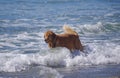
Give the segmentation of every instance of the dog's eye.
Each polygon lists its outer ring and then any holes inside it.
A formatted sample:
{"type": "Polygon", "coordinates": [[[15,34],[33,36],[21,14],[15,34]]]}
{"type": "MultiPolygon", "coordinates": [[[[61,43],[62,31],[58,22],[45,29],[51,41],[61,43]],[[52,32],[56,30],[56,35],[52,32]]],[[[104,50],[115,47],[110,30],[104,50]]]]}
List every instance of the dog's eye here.
{"type": "Polygon", "coordinates": [[[52,35],[51,37],[50,35],[46,38],[50,40],[51,38],[52,40],[52,35]]]}
{"type": "Polygon", "coordinates": [[[52,37],[50,36],[49,34],[48,38],[52,37]]]}

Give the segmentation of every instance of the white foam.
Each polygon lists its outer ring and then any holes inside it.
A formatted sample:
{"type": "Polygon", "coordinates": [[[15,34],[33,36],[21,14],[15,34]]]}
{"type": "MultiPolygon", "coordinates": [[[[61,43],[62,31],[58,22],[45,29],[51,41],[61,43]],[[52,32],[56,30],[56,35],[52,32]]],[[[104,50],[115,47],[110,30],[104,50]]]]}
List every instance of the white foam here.
{"type": "Polygon", "coordinates": [[[92,44],[92,47],[95,47],[91,49],[93,49],[94,50],[90,52],[92,53],[90,53],[86,56],[80,55],[81,56],[77,56],[74,58],[68,58],[66,62],[67,62],[66,65],[67,66],[73,66],[78,65],[76,66],[83,65],[92,65],[107,64],[120,64],[119,57],[120,59],[120,54],[119,49],[120,51],[120,46],[116,46],[115,44],[105,44],[104,46],[100,46],[98,45],[92,44]],[[114,48],[115,47],[117,48],[114,48]]]}
{"type": "MultiPolygon", "coordinates": [[[[10,36],[6,34],[2,35],[1,36],[0,48],[4,48],[4,46],[12,47],[13,50],[5,49],[7,50],[2,49],[4,50],[1,49],[0,54],[1,59],[0,62],[0,71],[11,72],[13,72],[25,70],[31,65],[41,65],[55,67],[60,67],[64,66],[66,67],[86,65],[92,65],[107,64],[111,63],[112,64],[120,64],[120,59],[119,61],[120,55],[120,46],[114,43],[88,43],[86,47],[85,46],[85,51],[87,54],[88,55],[81,54],[74,57],[70,57],[72,56],[68,50],[64,48],[60,48],[52,49],[53,50],[46,48],[47,46],[43,40],[44,40],[43,35],[44,34],[43,32],[33,33],[35,32],[31,33],[24,32],[16,35],[12,35],[10,36]],[[29,50],[27,51],[34,50],[32,49],[37,50],[35,49],[40,50],[40,52],[27,54],[26,55],[23,51],[29,50]],[[29,42],[26,42],[26,41],[29,40],[34,40],[29,42]],[[19,44],[19,46],[14,44],[19,44]],[[24,54],[22,54],[23,52],[24,54]],[[18,48],[20,49],[17,49],[18,48]]],[[[81,28],[79,28],[75,27],[74,30],[75,28],[78,32],[82,31],[86,34],[92,33],[96,34],[96,33],[92,31],[95,31],[102,32],[103,24],[100,22],[96,23],[98,24],[93,25],[93,26],[89,24],[89,25],[86,24],[82,26],[77,26],[81,28]]]]}
{"type": "Polygon", "coordinates": [[[60,75],[59,72],[52,68],[45,67],[41,67],[40,72],[40,77],[45,78],[63,78],[63,75],[60,75]]]}
{"type": "Polygon", "coordinates": [[[0,22],[5,23],[9,23],[11,21],[9,20],[0,20],[0,22]]]}
{"type": "Polygon", "coordinates": [[[68,67],[75,66],[88,65],[92,65],[109,64],[120,64],[120,59],[119,61],[120,55],[120,46],[112,43],[97,44],[93,43],[94,44],[90,44],[87,46],[86,47],[86,54],[81,54],[74,57],[71,57],[71,55],[69,51],[70,50],[68,50],[64,48],[58,48],[50,50],[48,49],[41,49],[43,50],[39,53],[24,54],[20,54],[20,51],[19,53],[15,52],[5,53],[0,53],[1,60],[0,63],[0,71],[11,72],[13,72],[25,70],[29,68],[29,66],[33,65],[33,66],[35,65],[55,67],[63,67],[61,66],[68,67]],[[87,49],[88,47],[91,49],[87,49]]]}
{"type": "Polygon", "coordinates": [[[113,13],[108,13],[103,16],[107,17],[112,16],[115,14],[113,13]]]}
{"type": "Polygon", "coordinates": [[[102,22],[97,22],[97,24],[85,24],[81,26],[79,26],[80,28],[80,32],[84,33],[85,34],[94,34],[98,33],[96,34],[104,33],[103,30],[104,32],[104,28],[102,22]]]}
{"type": "MultiPolygon", "coordinates": [[[[10,49],[24,48],[28,49],[26,48],[34,47],[32,48],[36,47],[43,47],[41,45],[44,43],[43,38],[44,40],[43,35],[44,34],[40,32],[38,33],[30,33],[25,32],[18,34],[14,34],[10,36],[6,34],[2,35],[1,36],[0,42],[1,40],[0,45],[1,48],[9,47],[10,49]]],[[[38,49],[40,48],[36,48],[38,49]]],[[[19,50],[21,49],[17,49],[19,50]]]]}
{"type": "Polygon", "coordinates": [[[67,52],[66,51],[64,48],[65,51],[65,53],[63,50],[61,50],[60,51],[63,51],[63,52],[62,53],[62,54],[60,53],[56,53],[56,50],[55,53],[53,49],[52,52],[47,54],[48,55],[43,55],[36,53],[38,54],[20,54],[16,53],[18,54],[14,53],[0,53],[0,57],[4,60],[0,61],[0,71],[11,72],[21,71],[27,69],[30,65],[39,64],[37,65],[55,66],[64,65],[64,59],[66,55],[67,52]],[[63,53],[64,52],[64,55],[63,53]]]}
{"type": "Polygon", "coordinates": [[[29,19],[23,18],[25,19],[17,19],[13,21],[12,21],[11,25],[15,27],[20,27],[20,26],[24,27],[22,26],[27,27],[28,27],[32,26],[30,27],[34,26],[29,23],[34,22],[38,21],[34,19],[29,19]]]}

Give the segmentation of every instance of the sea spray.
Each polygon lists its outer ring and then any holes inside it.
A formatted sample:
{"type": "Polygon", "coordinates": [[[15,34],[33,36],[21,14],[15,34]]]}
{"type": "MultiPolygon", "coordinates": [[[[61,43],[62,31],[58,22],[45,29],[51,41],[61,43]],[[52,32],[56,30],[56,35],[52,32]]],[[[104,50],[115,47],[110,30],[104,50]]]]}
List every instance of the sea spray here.
{"type": "Polygon", "coordinates": [[[29,54],[8,53],[4,54],[5,53],[0,53],[0,57],[5,61],[0,61],[0,71],[11,72],[21,71],[24,70],[29,69],[31,65],[34,66],[38,65],[39,66],[59,67],[65,67],[78,66],[95,65],[99,65],[104,64],[102,65],[111,64],[120,64],[120,59],[119,61],[120,56],[119,49],[120,51],[120,46],[118,45],[113,44],[115,43],[106,43],[102,44],[91,44],[86,46],[86,50],[90,45],[91,50],[89,50],[87,54],[82,53],[79,55],[77,55],[73,57],[71,57],[71,54],[69,50],[65,48],[58,48],[50,50],[51,49],[45,50],[43,51],[47,51],[46,54],[33,53],[29,54]],[[103,44],[104,46],[104,47],[102,46],[103,44]]]}
{"type": "Polygon", "coordinates": [[[39,73],[40,77],[45,78],[63,78],[63,75],[62,75],[56,70],[52,68],[48,67],[40,67],[40,75],[39,73]]]}

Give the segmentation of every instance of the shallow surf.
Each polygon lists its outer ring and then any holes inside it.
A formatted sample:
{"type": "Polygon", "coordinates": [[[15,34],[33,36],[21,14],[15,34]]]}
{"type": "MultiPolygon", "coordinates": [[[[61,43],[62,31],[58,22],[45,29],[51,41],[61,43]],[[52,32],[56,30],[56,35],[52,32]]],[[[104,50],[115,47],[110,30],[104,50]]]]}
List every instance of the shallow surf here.
{"type": "Polygon", "coordinates": [[[6,78],[10,77],[15,78],[73,78],[73,77],[77,78],[81,77],[82,78],[119,78],[120,70],[120,30],[120,10],[119,12],[120,6],[120,1],[116,0],[114,1],[108,0],[104,1],[92,0],[93,1],[88,0],[82,1],[84,0],[48,0],[44,1],[40,0],[10,0],[12,1],[6,0],[0,0],[0,78],[6,78]],[[62,26],[66,24],[70,25],[79,35],[80,39],[82,43],[85,47],[84,49],[84,53],[78,51],[72,54],[71,54],[69,50],[65,48],[60,48],[50,49],[44,41],[44,37],[43,36],[45,31],[50,30],[58,34],[63,32],[62,26]]]}

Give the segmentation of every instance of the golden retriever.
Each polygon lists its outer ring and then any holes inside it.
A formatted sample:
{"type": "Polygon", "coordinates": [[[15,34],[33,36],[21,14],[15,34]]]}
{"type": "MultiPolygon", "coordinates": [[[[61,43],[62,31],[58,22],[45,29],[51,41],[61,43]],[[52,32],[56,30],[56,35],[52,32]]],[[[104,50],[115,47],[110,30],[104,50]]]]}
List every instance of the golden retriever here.
{"type": "Polygon", "coordinates": [[[64,47],[68,48],[71,52],[75,50],[79,50],[83,51],[83,47],[79,39],[79,36],[77,32],[76,32],[68,26],[63,26],[64,32],[63,34],[56,34],[52,31],[48,31],[44,33],[44,37],[46,44],[47,42],[50,48],[60,47],[64,47]]]}

